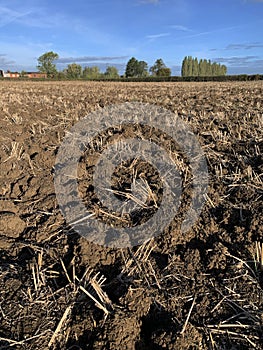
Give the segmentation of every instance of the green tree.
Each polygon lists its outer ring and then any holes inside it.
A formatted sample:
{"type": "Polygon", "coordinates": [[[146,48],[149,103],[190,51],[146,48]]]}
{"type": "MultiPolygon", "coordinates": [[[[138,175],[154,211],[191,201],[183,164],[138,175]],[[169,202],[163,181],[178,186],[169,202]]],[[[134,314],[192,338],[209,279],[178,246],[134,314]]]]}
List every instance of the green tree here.
{"type": "Polygon", "coordinates": [[[149,70],[150,72],[153,76],[158,76],[158,74],[160,70],[161,69],[166,67],[162,59],[160,58],[161,59],[157,59],[152,67],[151,66],[149,70]]]}
{"type": "Polygon", "coordinates": [[[63,71],[58,71],[56,75],[56,79],[63,80],[67,77],[66,75],[66,71],[65,73],[66,70],[63,71]]]}
{"type": "Polygon", "coordinates": [[[155,76],[169,76],[171,75],[171,71],[169,67],[168,69],[161,58],[159,59],[157,59],[154,64],[149,70],[152,75],[155,76]]]}
{"type": "Polygon", "coordinates": [[[222,75],[226,75],[227,73],[227,67],[224,65],[220,66],[222,67],[222,75]]]}
{"type": "Polygon", "coordinates": [[[53,62],[59,58],[59,56],[58,54],[51,51],[45,53],[38,58],[38,65],[37,67],[40,72],[47,73],[47,76],[50,77],[54,76],[57,72],[56,66],[53,62]]]}
{"type": "Polygon", "coordinates": [[[217,73],[218,69],[217,68],[218,66],[216,62],[213,62],[211,68],[211,72],[212,76],[217,76],[218,74],[217,73]]]}
{"type": "Polygon", "coordinates": [[[193,61],[192,71],[192,75],[194,76],[198,76],[199,74],[199,69],[198,60],[196,57],[193,61]]]}
{"type": "Polygon", "coordinates": [[[138,61],[136,58],[132,57],[128,62],[126,66],[125,75],[127,77],[146,77],[148,74],[148,64],[144,61],[138,61]]]}
{"type": "Polygon", "coordinates": [[[99,67],[97,66],[94,66],[90,67],[85,67],[83,71],[83,78],[88,79],[99,79],[101,77],[101,73],[99,67]]]}
{"type": "Polygon", "coordinates": [[[192,57],[193,56],[188,56],[187,63],[187,76],[193,76],[193,61],[194,61],[192,57]]]}
{"type": "Polygon", "coordinates": [[[206,75],[208,76],[212,76],[212,65],[211,60],[208,60],[207,63],[206,75]]]}
{"type": "Polygon", "coordinates": [[[66,77],[70,79],[79,79],[81,77],[82,73],[82,69],[81,65],[74,63],[70,64],[69,63],[65,71],[66,77]]]}
{"type": "Polygon", "coordinates": [[[148,66],[147,62],[143,61],[138,61],[137,66],[136,76],[139,77],[144,77],[148,76],[148,66]]]}
{"type": "Polygon", "coordinates": [[[187,62],[188,58],[186,57],[184,57],[182,64],[181,72],[181,76],[184,77],[186,77],[188,72],[187,71],[187,62]]]}
{"type": "Polygon", "coordinates": [[[199,64],[199,76],[205,76],[206,74],[206,64],[203,59],[200,59],[199,64]]]}
{"type": "Polygon", "coordinates": [[[227,67],[216,63],[212,63],[211,60],[203,59],[198,60],[197,58],[193,58],[190,56],[188,56],[183,59],[181,70],[181,73],[183,77],[190,76],[214,76],[225,75],[227,72],[227,67]]]}
{"type": "Polygon", "coordinates": [[[193,76],[194,62],[192,56],[189,56],[185,57],[182,63],[182,66],[181,73],[183,77],[189,76],[193,76]]]}
{"type": "Polygon", "coordinates": [[[206,76],[208,75],[208,63],[207,59],[204,59],[203,61],[203,65],[204,69],[203,67],[204,72],[203,75],[206,76]]]}
{"type": "Polygon", "coordinates": [[[164,68],[160,68],[158,71],[158,72],[157,76],[162,77],[170,77],[171,75],[171,69],[167,67],[162,67],[164,68]]]}
{"type": "Polygon", "coordinates": [[[118,69],[116,67],[112,66],[108,66],[104,74],[107,78],[112,78],[112,79],[116,78],[120,78],[119,77],[118,69]]]}
{"type": "Polygon", "coordinates": [[[136,58],[132,57],[128,62],[126,66],[125,75],[127,78],[136,76],[136,73],[138,61],[136,58]]]}

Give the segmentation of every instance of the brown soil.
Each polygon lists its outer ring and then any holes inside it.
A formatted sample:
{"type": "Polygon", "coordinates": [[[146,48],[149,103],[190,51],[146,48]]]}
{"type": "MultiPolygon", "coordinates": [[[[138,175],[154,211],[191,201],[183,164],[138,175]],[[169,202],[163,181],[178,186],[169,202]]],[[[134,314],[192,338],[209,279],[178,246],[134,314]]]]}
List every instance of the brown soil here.
{"type": "MultiPolygon", "coordinates": [[[[0,254],[0,349],[167,349],[261,349],[263,337],[262,327],[263,317],[263,227],[262,223],[263,167],[263,121],[262,104],[263,82],[227,83],[118,83],[72,82],[4,82],[0,86],[1,97],[0,106],[1,123],[0,156],[1,161],[0,254]],[[129,249],[114,249],[96,245],[75,233],[66,223],[58,207],[53,180],[55,157],[66,131],[80,119],[96,109],[127,101],[140,101],[159,105],[179,114],[198,137],[207,158],[210,181],[206,204],[198,221],[187,234],[181,235],[176,220],[156,238],[140,246],[129,249]]],[[[124,181],[127,175],[125,167],[119,170],[124,181]]]]}

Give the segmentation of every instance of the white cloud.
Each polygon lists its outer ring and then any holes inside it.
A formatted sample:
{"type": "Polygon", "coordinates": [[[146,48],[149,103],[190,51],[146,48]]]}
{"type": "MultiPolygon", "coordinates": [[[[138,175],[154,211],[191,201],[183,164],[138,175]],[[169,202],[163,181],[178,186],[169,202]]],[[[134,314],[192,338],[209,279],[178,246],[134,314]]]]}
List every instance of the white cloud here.
{"type": "Polygon", "coordinates": [[[233,26],[231,27],[226,27],[213,30],[206,31],[202,32],[196,32],[192,30],[191,29],[192,34],[187,35],[174,38],[176,39],[174,40],[183,40],[197,37],[213,35],[214,34],[226,32],[238,29],[239,29],[243,26],[233,26]]]}
{"type": "Polygon", "coordinates": [[[176,30],[181,31],[187,32],[191,32],[192,30],[182,25],[170,25],[169,27],[176,30]]]}
{"type": "Polygon", "coordinates": [[[161,33],[159,34],[147,35],[146,38],[149,39],[154,39],[152,40],[157,39],[163,37],[169,36],[171,34],[169,33],[161,33]]]}

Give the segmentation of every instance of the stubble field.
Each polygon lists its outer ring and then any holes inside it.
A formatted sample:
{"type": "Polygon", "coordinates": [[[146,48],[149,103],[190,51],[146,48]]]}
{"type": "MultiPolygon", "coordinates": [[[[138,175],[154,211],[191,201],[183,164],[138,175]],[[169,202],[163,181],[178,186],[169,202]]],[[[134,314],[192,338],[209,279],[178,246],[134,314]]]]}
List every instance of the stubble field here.
{"type": "MultiPolygon", "coordinates": [[[[262,349],[263,337],[262,327],[263,319],[263,207],[262,203],[263,189],[263,82],[215,83],[130,83],[86,82],[22,82],[0,81],[0,122],[0,160],[1,164],[0,191],[0,349],[129,349],[262,349]],[[187,233],[181,234],[180,225],[187,205],[189,185],[187,181],[183,182],[183,199],[178,214],[164,232],[140,246],[120,249],[109,248],[92,243],[72,230],[60,212],[54,187],[54,167],[57,152],[65,134],[77,122],[93,111],[124,102],[142,102],[161,106],[180,116],[198,138],[206,157],[209,175],[209,186],[204,207],[196,223],[187,233]]],[[[94,195],[90,176],[94,164],[91,160],[92,150],[80,160],[79,190],[86,205],[94,195]]],[[[116,175],[127,191],[127,163],[116,175]]],[[[109,216],[100,218],[119,225],[118,218],[109,216]]],[[[187,178],[187,164],[182,169],[182,177],[187,178]]],[[[147,165],[141,164],[142,170],[148,171],[147,165]]],[[[163,145],[169,150],[169,142],[163,145]]]]}

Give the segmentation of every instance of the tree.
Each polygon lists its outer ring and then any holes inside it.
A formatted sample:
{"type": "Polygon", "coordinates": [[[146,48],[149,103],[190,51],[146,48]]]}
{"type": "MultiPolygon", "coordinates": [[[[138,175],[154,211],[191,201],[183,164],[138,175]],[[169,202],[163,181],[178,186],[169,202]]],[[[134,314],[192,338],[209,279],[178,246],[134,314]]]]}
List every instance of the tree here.
{"type": "Polygon", "coordinates": [[[211,71],[212,76],[216,76],[217,74],[218,66],[216,62],[214,62],[213,64],[212,62],[211,71]]]}
{"type": "Polygon", "coordinates": [[[183,77],[189,76],[193,76],[194,72],[194,61],[192,57],[190,56],[188,56],[184,58],[182,65],[181,73],[183,77]]]}
{"type": "Polygon", "coordinates": [[[81,77],[82,73],[82,69],[81,65],[74,63],[70,64],[69,63],[65,71],[66,77],[70,79],[77,79],[81,77]]]}
{"type": "Polygon", "coordinates": [[[136,58],[132,57],[128,62],[126,66],[125,75],[127,77],[144,77],[148,75],[148,64],[144,61],[138,61],[136,58]]]}
{"type": "Polygon", "coordinates": [[[113,78],[111,79],[118,78],[119,78],[119,74],[117,68],[113,66],[108,66],[104,74],[107,78],[113,78]]]}
{"type": "Polygon", "coordinates": [[[83,71],[83,78],[88,79],[99,79],[101,77],[101,73],[99,67],[97,66],[94,66],[90,67],[85,67],[83,71]]]}
{"type": "Polygon", "coordinates": [[[158,74],[161,69],[166,67],[162,59],[160,58],[161,59],[157,59],[152,67],[150,67],[150,71],[153,76],[157,76],[160,74],[158,74]]]}
{"type": "Polygon", "coordinates": [[[167,67],[162,67],[164,68],[160,68],[158,71],[158,72],[157,76],[162,77],[170,77],[171,75],[171,69],[167,67]]]}
{"type": "Polygon", "coordinates": [[[205,76],[206,74],[206,70],[205,61],[202,59],[200,59],[199,64],[199,76],[205,76]]]}
{"type": "Polygon", "coordinates": [[[168,69],[161,58],[159,59],[157,59],[152,67],[150,67],[150,71],[153,76],[166,76],[166,77],[171,75],[171,71],[169,67],[168,69]]]}
{"type": "Polygon", "coordinates": [[[198,60],[196,57],[193,61],[192,71],[192,75],[194,76],[198,76],[199,75],[199,71],[198,60]]]}
{"type": "Polygon", "coordinates": [[[194,60],[193,60],[192,56],[188,56],[187,63],[187,76],[193,76],[193,64],[194,60]]]}
{"type": "Polygon", "coordinates": [[[211,60],[203,59],[198,60],[197,58],[193,58],[190,56],[186,56],[188,57],[185,57],[182,63],[181,73],[183,77],[190,76],[214,76],[225,75],[227,71],[227,67],[216,63],[212,63],[211,60]]]}
{"type": "Polygon", "coordinates": [[[206,76],[212,76],[212,65],[211,60],[209,60],[207,61],[206,76]]]}
{"type": "Polygon", "coordinates": [[[136,76],[137,67],[138,61],[133,56],[128,62],[126,66],[125,75],[128,79],[128,77],[132,77],[136,76]]]}
{"type": "Polygon", "coordinates": [[[224,65],[221,66],[222,70],[222,75],[226,75],[227,73],[227,67],[224,65]]]}
{"type": "Polygon", "coordinates": [[[56,79],[63,80],[67,77],[66,75],[66,71],[65,73],[66,70],[63,71],[61,71],[57,72],[56,77],[56,79]]]}
{"type": "Polygon", "coordinates": [[[47,73],[47,77],[51,77],[55,75],[57,71],[56,66],[53,62],[59,58],[59,55],[57,54],[52,51],[45,53],[38,58],[38,65],[37,67],[40,72],[47,73]]]}
{"type": "Polygon", "coordinates": [[[138,61],[137,66],[136,76],[139,77],[144,77],[148,76],[148,66],[147,62],[143,61],[138,61]]]}
{"type": "Polygon", "coordinates": [[[187,75],[187,57],[184,57],[182,64],[181,72],[181,76],[184,77],[188,76],[187,75]]]}

